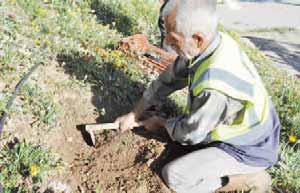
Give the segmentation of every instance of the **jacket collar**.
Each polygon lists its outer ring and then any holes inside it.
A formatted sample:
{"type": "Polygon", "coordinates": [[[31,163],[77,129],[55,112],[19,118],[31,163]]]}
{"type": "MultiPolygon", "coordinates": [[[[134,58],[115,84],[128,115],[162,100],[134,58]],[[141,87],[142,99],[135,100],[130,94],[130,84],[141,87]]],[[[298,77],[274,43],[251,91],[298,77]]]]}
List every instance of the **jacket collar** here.
{"type": "Polygon", "coordinates": [[[204,51],[199,55],[194,58],[189,66],[189,70],[192,71],[196,70],[199,66],[199,65],[213,54],[219,46],[221,42],[222,38],[222,37],[219,32],[215,37],[214,39],[204,51]]]}

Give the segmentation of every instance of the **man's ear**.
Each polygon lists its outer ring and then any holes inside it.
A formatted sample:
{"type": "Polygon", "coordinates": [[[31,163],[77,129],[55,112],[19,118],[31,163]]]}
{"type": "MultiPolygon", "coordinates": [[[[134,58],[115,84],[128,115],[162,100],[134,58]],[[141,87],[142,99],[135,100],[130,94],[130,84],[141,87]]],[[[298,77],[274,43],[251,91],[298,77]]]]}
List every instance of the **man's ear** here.
{"type": "Polygon", "coordinates": [[[197,32],[193,34],[192,37],[195,41],[198,48],[201,49],[204,47],[204,39],[202,34],[197,32]]]}

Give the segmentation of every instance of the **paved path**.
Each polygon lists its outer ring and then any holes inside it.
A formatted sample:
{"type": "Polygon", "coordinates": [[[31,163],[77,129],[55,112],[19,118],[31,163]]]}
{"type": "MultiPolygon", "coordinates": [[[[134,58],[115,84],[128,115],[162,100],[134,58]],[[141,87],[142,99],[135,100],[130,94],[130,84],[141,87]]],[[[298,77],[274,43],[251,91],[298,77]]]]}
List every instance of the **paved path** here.
{"type": "Polygon", "coordinates": [[[253,43],[273,61],[275,66],[279,68],[283,68],[288,71],[289,75],[296,75],[300,76],[300,31],[300,30],[282,33],[277,32],[259,33],[250,33],[244,36],[244,37],[248,39],[253,43]]]}
{"type": "Polygon", "coordinates": [[[222,23],[228,28],[232,28],[241,31],[244,37],[248,39],[273,60],[275,66],[287,70],[290,75],[296,74],[300,76],[300,6],[295,6],[290,4],[270,3],[251,3],[240,3],[242,8],[239,10],[231,10],[223,5],[218,8],[222,23]],[[295,30],[264,30],[272,28],[292,28],[295,30]]]}
{"type": "Polygon", "coordinates": [[[300,6],[296,6],[288,4],[274,3],[258,3],[244,2],[240,2],[241,9],[237,10],[230,10],[226,5],[220,5],[218,9],[220,17],[220,19],[225,26],[241,30],[248,30],[260,28],[283,28],[281,27],[300,28],[300,6]]]}

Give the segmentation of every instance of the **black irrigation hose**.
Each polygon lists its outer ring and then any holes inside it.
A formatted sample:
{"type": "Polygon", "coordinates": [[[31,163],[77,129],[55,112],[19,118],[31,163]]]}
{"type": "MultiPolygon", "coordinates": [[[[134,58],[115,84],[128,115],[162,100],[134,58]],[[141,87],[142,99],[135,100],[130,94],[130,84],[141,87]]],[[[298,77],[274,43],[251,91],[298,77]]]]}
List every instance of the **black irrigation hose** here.
{"type": "Polygon", "coordinates": [[[43,63],[38,63],[31,67],[30,69],[22,78],[18,83],[15,88],[15,89],[6,106],[6,109],[4,113],[1,118],[0,123],[0,136],[1,136],[6,120],[9,114],[8,113],[8,112],[12,106],[14,101],[19,93],[21,89],[25,83],[29,78],[33,72],[37,69],[40,64],[42,64],[43,63]]]}

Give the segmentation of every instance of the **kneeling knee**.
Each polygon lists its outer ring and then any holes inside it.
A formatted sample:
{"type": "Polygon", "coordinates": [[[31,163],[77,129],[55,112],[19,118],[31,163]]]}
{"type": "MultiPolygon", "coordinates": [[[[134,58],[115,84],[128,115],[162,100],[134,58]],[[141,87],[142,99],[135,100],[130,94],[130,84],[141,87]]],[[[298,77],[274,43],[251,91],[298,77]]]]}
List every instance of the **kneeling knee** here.
{"type": "Polygon", "coordinates": [[[181,187],[185,185],[187,183],[183,174],[181,174],[177,167],[173,164],[171,163],[166,165],[165,165],[162,170],[162,177],[164,181],[168,187],[174,190],[181,189],[181,187]]]}
{"type": "Polygon", "coordinates": [[[168,164],[164,166],[161,173],[163,179],[165,183],[169,186],[170,184],[172,183],[169,183],[173,181],[172,176],[174,176],[172,167],[168,164]]]}

